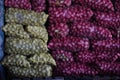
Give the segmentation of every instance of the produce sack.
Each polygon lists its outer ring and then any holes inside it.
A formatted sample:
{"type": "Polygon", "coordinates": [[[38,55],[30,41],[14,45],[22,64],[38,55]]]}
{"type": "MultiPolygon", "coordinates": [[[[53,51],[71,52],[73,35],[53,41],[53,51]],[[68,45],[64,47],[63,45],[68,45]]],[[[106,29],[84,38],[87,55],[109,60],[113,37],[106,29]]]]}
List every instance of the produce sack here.
{"type": "Polygon", "coordinates": [[[46,29],[45,26],[41,26],[43,25],[39,26],[28,26],[27,25],[26,30],[32,38],[37,38],[42,39],[46,44],[48,40],[48,34],[46,29]]]}
{"type": "Polygon", "coordinates": [[[3,59],[2,64],[9,67],[9,66],[13,66],[24,67],[28,67],[26,68],[30,67],[30,63],[27,61],[26,56],[20,55],[19,54],[15,55],[11,54],[13,55],[9,55],[7,56],[3,59]]]}
{"type": "Polygon", "coordinates": [[[38,54],[42,52],[47,52],[48,51],[47,44],[45,43],[40,39],[23,39],[8,37],[10,38],[6,38],[5,47],[5,52],[9,54],[18,54],[29,55],[38,53],[38,54]]]}
{"type": "Polygon", "coordinates": [[[8,8],[6,11],[5,18],[6,20],[5,21],[9,23],[16,23],[24,25],[34,25],[39,26],[40,25],[44,25],[47,19],[48,15],[43,12],[39,13],[37,13],[33,11],[21,9],[13,8],[8,8]]]}
{"type": "Polygon", "coordinates": [[[31,3],[32,7],[32,9],[37,12],[41,12],[45,10],[46,6],[46,0],[31,0],[32,5],[31,3]]]}
{"type": "Polygon", "coordinates": [[[9,23],[7,24],[3,27],[3,31],[6,33],[4,34],[10,37],[24,38],[30,38],[29,34],[26,32],[25,31],[22,25],[13,23],[9,23]]]}
{"type": "Polygon", "coordinates": [[[30,63],[37,64],[37,65],[42,64],[48,64],[56,66],[54,65],[56,65],[55,61],[49,53],[39,53],[41,54],[36,54],[29,58],[30,63]]]}
{"type": "Polygon", "coordinates": [[[45,65],[41,64],[43,65],[39,65],[35,66],[37,65],[30,67],[32,68],[23,68],[14,66],[10,66],[9,68],[10,74],[11,72],[14,76],[19,77],[32,77],[30,78],[37,77],[48,77],[52,76],[52,67],[49,65],[43,64],[45,65]]]}
{"type": "Polygon", "coordinates": [[[18,8],[30,10],[31,9],[31,5],[30,0],[5,0],[5,6],[8,7],[18,8]]]}

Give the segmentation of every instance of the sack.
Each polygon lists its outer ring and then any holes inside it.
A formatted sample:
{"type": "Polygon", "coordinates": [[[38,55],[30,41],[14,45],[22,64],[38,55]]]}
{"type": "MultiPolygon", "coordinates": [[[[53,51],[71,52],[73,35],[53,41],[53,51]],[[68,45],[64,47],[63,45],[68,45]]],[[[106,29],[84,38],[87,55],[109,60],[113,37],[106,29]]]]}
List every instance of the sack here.
{"type": "Polygon", "coordinates": [[[11,24],[7,24],[3,27],[3,31],[6,33],[4,34],[10,37],[24,38],[30,38],[29,34],[28,33],[24,31],[23,26],[19,24],[9,23],[11,24]]]}
{"type": "Polygon", "coordinates": [[[48,34],[46,29],[45,26],[27,26],[26,29],[30,36],[34,38],[37,38],[42,39],[46,44],[48,40],[48,34]]]}
{"type": "Polygon", "coordinates": [[[14,8],[10,8],[6,10],[5,19],[6,22],[9,23],[16,23],[24,25],[34,25],[39,26],[40,25],[44,25],[48,17],[48,15],[43,12],[39,13],[37,13],[33,11],[21,9],[14,8]]]}
{"type": "Polygon", "coordinates": [[[48,77],[52,76],[52,67],[49,65],[44,64],[43,66],[43,64],[41,65],[35,66],[37,65],[30,67],[32,68],[25,68],[13,66],[10,66],[9,69],[10,73],[17,77],[31,77],[29,78],[36,77],[48,77]]]}
{"type": "Polygon", "coordinates": [[[54,65],[55,67],[56,63],[55,61],[49,53],[42,53],[40,54],[36,54],[29,58],[30,63],[37,64],[37,65],[42,64],[47,64],[54,65]]]}
{"type": "Polygon", "coordinates": [[[5,52],[9,54],[19,54],[27,56],[34,54],[36,54],[43,53],[48,51],[47,44],[45,43],[40,39],[23,39],[8,37],[10,38],[6,38],[5,47],[5,52]]]}
{"type": "Polygon", "coordinates": [[[21,55],[17,54],[18,55],[9,55],[4,58],[2,62],[2,64],[5,66],[9,66],[7,67],[12,66],[24,67],[28,67],[26,68],[30,67],[30,63],[27,61],[26,56],[21,55]]]}
{"type": "Polygon", "coordinates": [[[10,7],[19,8],[26,9],[30,10],[31,9],[31,5],[30,0],[5,0],[5,5],[6,7],[10,7]]]}

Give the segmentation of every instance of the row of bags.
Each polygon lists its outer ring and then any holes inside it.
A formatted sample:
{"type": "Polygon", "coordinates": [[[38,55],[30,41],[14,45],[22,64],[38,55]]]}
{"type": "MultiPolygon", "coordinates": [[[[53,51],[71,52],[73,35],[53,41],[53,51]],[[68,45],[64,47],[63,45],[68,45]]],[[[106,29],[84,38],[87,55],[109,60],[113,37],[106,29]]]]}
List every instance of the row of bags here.
{"type": "Polygon", "coordinates": [[[2,28],[5,33],[6,37],[5,42],[5,53],[7,54],[4,59],[3,58],[2,64],[8,68],[9,73],[10,73],[15,77],[47,77],[52,76],[52,68],[57,65],[56,64],[54,60],[50,54],[48,52],[47,44],[48,38],[48,34],[46,29],[44,25],[47,19],[48,15],[43,12],[39,13],[37,13],[33,11],[29,11],[22,9],[13,8],[10,8],[6,9],[5,19],[6,25],[2,28]]]}

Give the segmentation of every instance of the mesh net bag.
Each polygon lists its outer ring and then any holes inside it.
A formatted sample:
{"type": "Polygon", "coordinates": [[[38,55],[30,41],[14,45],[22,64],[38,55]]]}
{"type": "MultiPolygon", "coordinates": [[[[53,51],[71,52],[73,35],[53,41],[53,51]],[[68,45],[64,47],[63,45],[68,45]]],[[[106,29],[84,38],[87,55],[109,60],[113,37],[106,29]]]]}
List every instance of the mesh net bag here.
{"type": "Polygon", "coordinates": [[[25,56],[17,54],[18,55],[9,55],[4,58],[2,62],[3,65],[8,66],[12,66],[25,67],[30,67],[30,64],[27,60],[25,56]]]}
{"type": "Polygon", "coordinates": [[[37,13],[33,11],[21,9],[13,8],[8,8],[6,11],[5,18],[7,19],[5,21],[9,23],[17,23],[25,25],[34,25],[39,26],[40,25],[44,25],[48,17],[48,15],[43,12],[39,13],[37,13]]]}
{"type": "Polygon", "coordinates": [[[23,38],[30,38],[29,34],[26,33],[28,32],[25,32],[22,25],[18,24],[10,23],[11,24],[6,24],[3,28],[4,33],[5,31],[5,35],[12,37],[23,38]]]}
{"type": "Polygon", "coordinates": [[[39,54],[36,54],[33,56],[29,58],[30,63],[37,64],[48,64],[56,66],[54,65],[56,65],[55,61],[49,53],[43,53],[39,54]]]}
{"type": "Polygon", "coordinates": [[[29,33],[31,37],[43,39],[43,40],[46,44],[48,40],[48,34],[46,29],[45,26],[41,26],[43,25],[39,26],[27,26],[26,29],[28,33],[29,33]]]}
{"type": "Polygon", "coordinates": [[[23,68],[14,66],[10,66],[9,68],[10,74],[11,72],[14,76],[19,77],[33,77],[31,78],[36,77],[48,77],[52,76],[52,67],[49,65],[44,64],[44,65],[33,66],[30,68],[23,68]]]}
{"type": "Polygon", "coordinates": [[[5,6],[8,7],[20,8],[30,10],[31,9],[31,5],[30,0],[5,0],[5,6]]]}
{"type": "Polygon", "coordinates": [[[9,54],[19,54],[28,55],[26,56],[30,55],[43,52],[47,52],[48,51],[47,44],[45,43],[40,39],[23,39],[8,37],[10,38],[6,38],[5,47],[5,52],[9,54]]]}

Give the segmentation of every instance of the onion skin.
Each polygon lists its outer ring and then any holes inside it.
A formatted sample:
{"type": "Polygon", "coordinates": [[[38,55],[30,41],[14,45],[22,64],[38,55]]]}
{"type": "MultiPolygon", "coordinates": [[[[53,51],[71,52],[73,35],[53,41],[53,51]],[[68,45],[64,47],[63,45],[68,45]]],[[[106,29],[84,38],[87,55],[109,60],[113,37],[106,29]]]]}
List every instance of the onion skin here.
{"type": "Polygon", "coordinates": [[[120,76],[120,63],[113,63],[103,62],[99,62],[98,65],[100,69],[100,73],[103,74],[110,75],[114,74],[112,75],[120,76]]]}
{"type": "Polygon", "coordinates": [[[58,23],[54,24],[50,24],[50,26],[48,28],[48,32],[51,37],[57,38],[66,37],[69,33],[69,29],[67,24],[65,23],[58,23]]]}
{"type": "Polygon", "coordinates": [[[15,8],[24,9],[31,10],[32,7],[31,6],[30,0],[5,0],[5,6],[7,7],[11,7],[15,8]]]}
{"type": "Polygon", "coordinates": [[[114,8],[112,3],[111,0],[96,0],[98,1],[94,0],[72,0],[76,3],[79,3],[84,6],[91,8],[94,10],[105,11],[114,11],[114,8]]]}
{"type": "Polygon", "coordinates": [[[60,7],[70,6],[72,2],[72,0],[48,0],[49,4],[49,6],[55,7],[56,6],[62,6],[60,7]]]}
{"type": "Polygon", "coordinates": [[[45,10],[46,8],[46,0],[31,0],[32,5],[31,3],[32,7],[32,9],[37,12],[41,12],[45,10]]]}
{"type": "Polygon", "coordinates": [[[120,39],[111,39],[109,40],[105,40],[97,41],[93,42],[93,46],[92,46],[95,51],[98,52],[105,52],[103,51],[108,52],[120,52],[120,39]]]}
{"type": "Polygon", "coordinates": [[[57,51],[53,51],[51,52],[54,59],[57,61],[65,62],[70,63],[74,62],[74,60],[71,52],[69,52],[62,50],[55,50],[57,51]]]}
{"type": "Polygon", "coordinates": [[[77,52],[87,50],[89,49],[89,40],[88,39],[84,39],[73,37],[66,37],[64,38],[55,38],[49,41],[48,46],[49,49],[52,50],[63,50],[73,52],[77,52]]]}
{"type": "Polygon", "coordinates": [[[87,8],[77,5],[76,6],[72,6],[64,8],[62,7],[50,7],[49,10],[49,19],[52,20],[52,21],[57,23],[58,22],[64,22],[79,21],[88,21],[93,15],[93,13],[91,9],[87,8]]]}
{"type": "Polygon", "coordinates": [[[120,28],[119,25],[120,27],[120,15],[117,11],[116,13],[112,12],[108,13],[102,12],[96,12],[95,15],[96,20],[99,24],[100,25],[104,26],[102,27],[110,28],[116,30],[119,28],[120,28]]]}
{"type": "Polygon", "coordinates": [[[85,22],[77,22],[79,23],[74,23],[70,28],[70,35],[77,37],[81,37],[88,38],[92,40],[97,40],[110,39],[112,38],[112,36],[111,32],[107,29],[100,26],[94,25],[93,23],[85,22]]]}
{"type": "Polygon", "coordinates": [[[76,58],[76,62],[85,63],[83,64],[95,62],[96,56],[97,55],[93,52],[87,51],[82,52],[76,53],[75,60],[76,58]]]}

